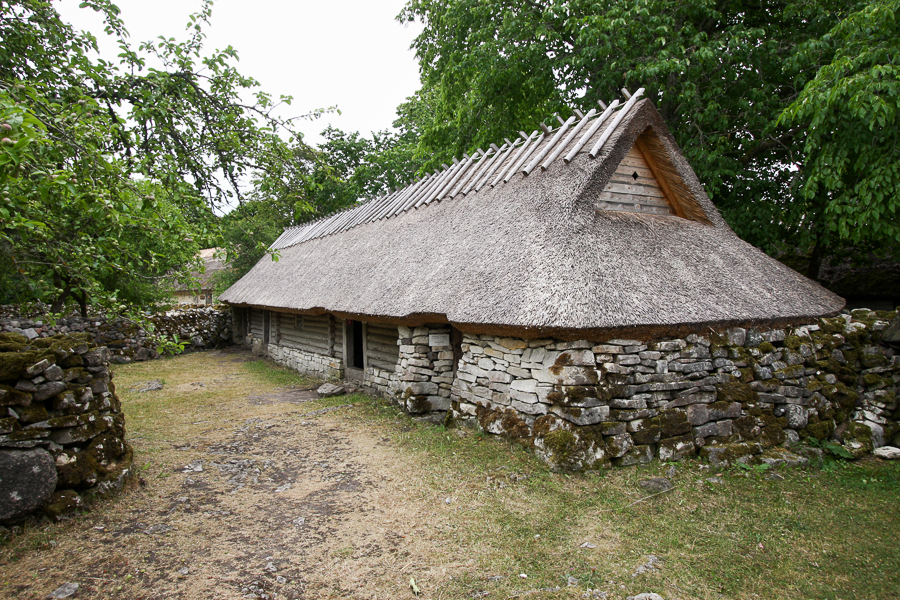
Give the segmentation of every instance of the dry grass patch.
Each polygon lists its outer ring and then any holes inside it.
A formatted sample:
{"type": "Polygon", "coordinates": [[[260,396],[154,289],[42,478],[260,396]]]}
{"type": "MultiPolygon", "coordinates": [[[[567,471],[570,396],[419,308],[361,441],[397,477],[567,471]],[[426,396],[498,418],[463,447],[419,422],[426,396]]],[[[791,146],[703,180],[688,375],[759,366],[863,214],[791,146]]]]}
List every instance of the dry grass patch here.
{"type": "Polygon", "coordinates": [[[511,442],[464,430],[449,430],[414,421],[384,401],[358,396],[318,400],[308,390],[314,382],[242,353],[214,352],[116,368],[116,380],[143,483],[68,522],[31,528],[0,548],[0,597],[40,599],[65,581],[79,582],[78,598],[414,598],[409,579],[413,578],[422,598],[623,598],[642,592],[655,591],[667,599],[891,598],[900,596],[900,507],[900,467],[875,460],[830,464],[827,470],[779,472],[780,480],[755,471],[712,472],[699,462],[620,469],[583,476],[552,473],[530,453],[511,442]],[[677,487],[652,499],[637,485],[643,478],[668,476],[677,487]],[[163,379],[164,390],[140,393],[130,389],[151,379],[163,379]],[[721,484],[706,481],[718,474],[721,484]]]}

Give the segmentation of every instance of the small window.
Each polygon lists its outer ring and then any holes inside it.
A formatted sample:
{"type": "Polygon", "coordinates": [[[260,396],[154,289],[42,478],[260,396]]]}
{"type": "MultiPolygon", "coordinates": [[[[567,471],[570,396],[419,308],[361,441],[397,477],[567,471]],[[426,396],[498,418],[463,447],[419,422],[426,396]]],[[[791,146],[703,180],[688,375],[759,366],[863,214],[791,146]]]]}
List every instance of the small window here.
{"type": "Polygon", "coordinates": [[[297,314],[295,314],[295,318],[294,327],[297,331],[301,331],[303,328],[303,315],[297,314]]]}

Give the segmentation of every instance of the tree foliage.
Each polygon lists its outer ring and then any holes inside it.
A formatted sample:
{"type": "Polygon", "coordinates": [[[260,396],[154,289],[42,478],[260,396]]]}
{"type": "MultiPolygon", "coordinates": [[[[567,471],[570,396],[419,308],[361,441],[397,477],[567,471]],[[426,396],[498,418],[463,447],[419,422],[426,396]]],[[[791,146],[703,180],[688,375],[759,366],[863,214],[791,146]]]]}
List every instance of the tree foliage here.
{"type": "Polygon", "coordinates": [[[146,298],[156,286],[137,282],[157,282],[175,269],[187,270],[199,244],[219,240],[213,209],[246,200],[246,180],[285,170],[304,146],[289,122],[272,116],[276,100],[257,90],[257,82],[236,71],[237,53],[231,47],[205,55],[202,44],[212,5],[209,0],[189,19],[187,40],[161,39],[131,47],[117,7],[108,0],[88,0],[81,7],[102,12],[107,34],[116,37],[121,51],[115,64],[98,57],[96,38],[64,23],[49,1],[39,0],[1,0],[0,5],[0,169],[0,241],[6,259],[0,263],[5,293],[53,302],[56,308],[73,296],[83,307],[89,297],[114,308],[146,298]]]}
{"type": "Polygon", "coordinates": [[[428,168],[522,129],[531,130],[555,112],[566,118],[577,107],[585,111],[619,95],[617,89],[645,87],[716,204],[739,235],[772,251],[787,241],[797,245],[817,244],[820,250],[847,238],[899,242],[896,226],[897,134],[894,118],[897,105],[897,0],[846,3],[833,0],[801,0],[749,2],[738,0],[448,0],[409,0],[399,19],[423,21],[424,29],[414,43],[422,70],[423,87],[434,100],[434,118],[424,128],[418,148],[428,168]],[[877,154],[881,157],[871,174],[850,164],[858,158],[877,154]]]}

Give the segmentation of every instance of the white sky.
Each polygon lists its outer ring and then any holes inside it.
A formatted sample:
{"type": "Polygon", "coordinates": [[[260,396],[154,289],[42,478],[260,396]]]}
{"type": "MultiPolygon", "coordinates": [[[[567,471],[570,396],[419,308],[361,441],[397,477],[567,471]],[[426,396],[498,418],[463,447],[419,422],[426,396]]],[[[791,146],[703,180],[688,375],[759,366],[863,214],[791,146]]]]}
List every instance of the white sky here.
{"type": "MultiPolygon", "coordinates": [[[[279,113],[283,117],[293,117],[316,109],[337,105],[342,114],[327,115],[315,121],[298,121],[295,126],[304,133],[307,143],[318,144],[323,140],[319,134],[329,123],[347,132],[358,131],[368,136],[371,131],[389,128],[396,117],[396,107],[419,88],[418,64],[409,46],[422,27],[418,24],[403,25],[394,20],[406,1],[399,0],[216,0],[204,47],[208,51],[233,46],[239,54],[238,72],[260,81],[260,89],[276,98],[281,94],[294,96],[292,104],[279,113]]],[[[185,28],[190,14],[200,10],[201,0],[116,0],[134,48],[141,42],[164,36],[186,41],[189,35],[185,28]]],[[[103,57],[113,61],[118,53],[117,47],[106,39],[101,20],[89,9],[78,9],[80,0],[62,0],[55,3],[61,15],[78,29],[91,31],[99,40],[103,57]]]]}

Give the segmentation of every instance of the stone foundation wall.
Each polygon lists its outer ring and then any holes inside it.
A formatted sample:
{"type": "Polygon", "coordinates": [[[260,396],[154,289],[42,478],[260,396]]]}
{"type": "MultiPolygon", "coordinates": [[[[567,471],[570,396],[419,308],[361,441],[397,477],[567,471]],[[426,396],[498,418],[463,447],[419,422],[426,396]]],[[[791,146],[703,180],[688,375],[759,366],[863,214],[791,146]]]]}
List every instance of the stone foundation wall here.
{"type": "Polygon", "coordinates": [[[22,334],[0,333],[0,522],[15,520],[40,508],[55,517],[81,505],[80,493],[87,491],[102,492],[121,487],[129,472],[133,452],[125,441],[124,418],[109,368],[110,354],[107,348],[96,346],[86,332],[30,340],[22,334]]]}
{"type": "Polygon", "coordinates": [[[450,340],[451,330],[449,326],[435,326],[431,327],[399,327],[400,358],[397,367],[397,387],[391,390],[393,396],[407,412],[435,421],[442,421],[451,407],[452,386],[454,379],[454,369],[453,350],[450,340]]]}
{"type": "MultiPolygon", "coordinates": [[[[232,313],[230,307],[218,306],[184,307],[150,316],[149,320],[155,328],[155,332],[148,332],[131,321],[123,318],[91,317],[85,318],[74,316],[59,319],[52,323],[44,318],[25,318],[10,316],[0,318],[0,331],[22,335],[31,340],[71,333],[89,333],[94,344],[105,346],[109,349],[111,363],[124,363],[157,358],[157,335],[186,342],[185,351],[208,349],[231,344],[233,336],[232,313]]],[[[8,315],[12,311],[7,307],[0,312],[8,315]]]]}
{"type": "MultiPolygon", "coordinates": [[[[269,343],[267,350],[268,356],[278,363],[299,372],[328,379],[338,379],[343,378],[343,371],[341,358],[330,357],[302,350],[269,343]]],[[[249,343],[252,348],[256,348],[255,352],[260,354],[261,341],[249,337],[249,343]]]]}
{"type": "Polygon", "coordinates": [[[717,464],[751,459],[771,448],[803,438],[838,439],[855,456],[887,443],[899,431],[897,394],[900,383],[900,355],[892,348],[878,344],[879,334],[897,314],[862,310],[794,329],[762,331],[735,328],[711,335],[652,341],[615,339],[597,343],[587,341],[523,340],[485,335],[464,337],[463,355],[452,391],[451,418],[474,423],[491,433],[508,435],[535,449],[537,454],[559,469],[583,469],[685,458],[699,454],[717,464]]]}

